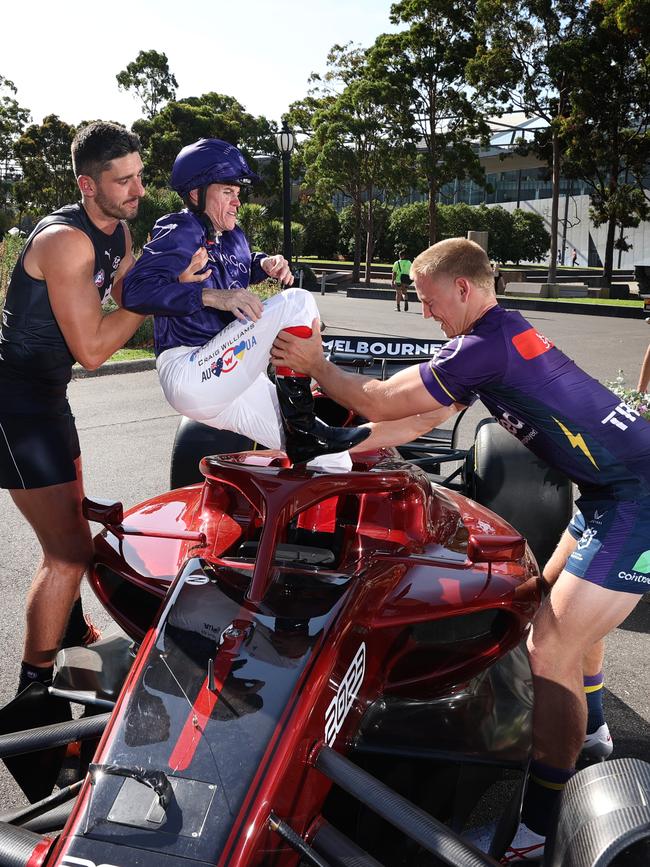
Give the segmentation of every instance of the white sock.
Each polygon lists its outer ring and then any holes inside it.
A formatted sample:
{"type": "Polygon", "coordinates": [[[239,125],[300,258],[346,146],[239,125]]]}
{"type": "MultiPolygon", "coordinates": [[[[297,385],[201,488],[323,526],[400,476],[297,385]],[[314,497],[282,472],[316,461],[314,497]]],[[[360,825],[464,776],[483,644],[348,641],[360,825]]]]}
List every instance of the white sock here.
{"type": "Polygon", "coordinates": [[[343,452],[318,456],[307,463],[306,466],[312,469],[316,469],[328,472],[349,472],[352,468],[352,460],[349,451],[343,451],[343,452]]]}

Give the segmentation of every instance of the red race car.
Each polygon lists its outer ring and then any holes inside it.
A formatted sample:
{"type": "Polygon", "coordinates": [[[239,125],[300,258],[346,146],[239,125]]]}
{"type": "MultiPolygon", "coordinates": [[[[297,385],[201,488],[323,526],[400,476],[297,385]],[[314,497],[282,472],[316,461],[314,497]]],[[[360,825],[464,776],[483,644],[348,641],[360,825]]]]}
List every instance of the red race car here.
{"type": "MultiPolygon", "coordinates": [[[[290,467],[284,453],[255,450],[224,454],[227,434],[205,430],[184,422],[177,437],[172,475],[200,461],[200,481],[168,491],[124,513],[120,503],[85,502],[86,517],[102,523],[90,582],[101,601],[125,634],[60,652],[53,688],[32,686],[0,712],[0,753],[34,804],[0,817],[0,865],[58,865],[62,867],[198,865],[485,865],[497,863],[517,822],[529,758],[532,697],[529,666],[520,642],[541,599],[538,563],[521,533],[498,514],[464,495],[503,497],[512,478],[511,496],[525,496],[531,525],[570,505],[570,485],[501,438],[499,426],[482,424],[470,457],[455,448],[454,433],[433,434],[402,449],[362,453],[349,474],[290,467]],[[495,785],[507,781],[490,854],[481,853],[458,836],[477,813],[495,803],[495,785]],[[53,793],[66,747],[79,741],[75,781],[53,793]],[[46,718],[51,724],[21,731],[21,721],[46,718]],[[440,485],[440,469],[447,460],[458,466],[440,485]],[[69,719],[70,700],[86,709],[79,719],[69,719]]],[[[650,766],[624,759],[591,781],[593,768],[578,774],[568,791],[555,840],[548,847],[552,864],[610,864],[602,857],[647,846],[637,814],[622,831],[620,812],[600,818],[601,837],[576,842],[576,831],[590,823],[604,792],[620,791],[620,778],[633,779],[638,791],[650,791],[650,766]]],[[[418,358],[416,353],[387,353],[378,363],[347,340],[340,363],[384,371],[418,358]]],[[[319,414],[339,421],[342,410],[321,397],[319,414]]],[[[551,548],[555,540],[538,533],[537,544],[551,548]]]]}

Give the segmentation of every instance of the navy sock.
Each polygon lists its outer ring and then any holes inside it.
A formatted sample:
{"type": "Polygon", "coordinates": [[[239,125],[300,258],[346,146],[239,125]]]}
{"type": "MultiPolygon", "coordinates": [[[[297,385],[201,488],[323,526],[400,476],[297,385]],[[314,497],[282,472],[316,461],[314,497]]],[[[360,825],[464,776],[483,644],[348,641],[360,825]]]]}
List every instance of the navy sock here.
{"type": "Polygon", "coordinates": [[[566,783],[576,771],[572,769],[562,769],[553,767],[538,761],[531,762],[527,788],[522,811],[522,820],[529,829],[543,836],[547,835],[553,816],[555,805],[566,783]]]}
{"type": "Polygon", "coordinates": [[[604,680],[602,671],[595,675],[583,677],[583,680],[587,703],[588,716],[586,734],[592,734],[601,726],[605,724],[605,720],[603,706],[603,682],[604,680]]]}
{"type": "Polygon", "coordinates": [[[21,692],[31,684],[37,682],[47,686],[51,685],[53,677],[53,666],[41,667],[31,665],[23,661],[21,664],[17,694],[21,692]]]}

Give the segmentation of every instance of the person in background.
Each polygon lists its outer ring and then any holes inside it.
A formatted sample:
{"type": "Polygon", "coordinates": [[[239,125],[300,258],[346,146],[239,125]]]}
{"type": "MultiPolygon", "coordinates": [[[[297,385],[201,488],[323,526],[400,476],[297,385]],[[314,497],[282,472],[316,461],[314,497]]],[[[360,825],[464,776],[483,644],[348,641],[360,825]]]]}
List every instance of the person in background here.
{"type": "Polygon", "coordinates": [[[407,257],[406,249],[399,250],[399,257],[392,266],[392,271],[391,286],[395,291],[396,312],[401,312],[400,304],[403,299],[405,312],[408,312],[408,288],[412,282],[410,276],[411,262],[407,257]]]}

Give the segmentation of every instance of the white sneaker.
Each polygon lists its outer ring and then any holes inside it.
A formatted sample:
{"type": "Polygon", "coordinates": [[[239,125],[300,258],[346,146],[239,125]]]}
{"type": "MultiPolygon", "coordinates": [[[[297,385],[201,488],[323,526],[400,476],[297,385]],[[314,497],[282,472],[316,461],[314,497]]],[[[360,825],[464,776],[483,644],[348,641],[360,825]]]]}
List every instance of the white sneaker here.
{"type": "Polygon", "coordinates": [[[601,761],[609,757],[613,750],[613,743],[608,726],[606,723],[601,726],[593,733],[586,736],[582,748],[582,754],[590,760],[601,761]]]}
{"type": "MultiPolygon", "coordinates": [[[[543,857],[546,838],[529,829],[524,823],[520,823],[513,839],[502,858],[500,863],[507,864],[519,862],[540,862],[543,857]]],[[[496,829],[496,821],[487,825],[473,829],[462,835],[464,839],[471,843],[483,852],[488,852],[496,829]]]]}

